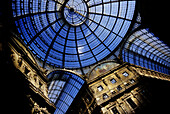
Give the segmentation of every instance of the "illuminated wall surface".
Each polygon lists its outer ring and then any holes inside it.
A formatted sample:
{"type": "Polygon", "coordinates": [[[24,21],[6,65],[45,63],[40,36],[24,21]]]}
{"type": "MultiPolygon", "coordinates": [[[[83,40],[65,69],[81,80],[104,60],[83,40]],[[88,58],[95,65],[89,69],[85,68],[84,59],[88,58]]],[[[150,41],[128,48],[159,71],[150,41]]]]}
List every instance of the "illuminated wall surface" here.
{"type": "Polygon", "coordinates": [[[46,63],[50,64],[57,67],[64,68],[79,68],[91,65],[101,60],[111,53],[118,45],[122,41],[130,26],[134,13],[136,4],[136,0],[125,0],[121,1],[117,0],[69,0],[65,3],[64,0],[13,0],[12,2],[13,16],[15,20],[16,25],[21,38],[23,39],[25,43],[36,56],[46,63]]]}
{"type": "Polygon", "coordinates": [[[170,50],[168,46],[167,46],[158,39],[160,38],[155,37],[152,33],[147,30],[149,29],[142,29],[136,32],[131,35],[126,43],[122,52],[123,58],[124,61],[127,62],[134,64],[150,69],[164,73],[169,74],[170,74],[169,70],[170,64],[170,58],[169,60],[170,50]]]}
{"type": "Polygon", "coordinates": [[[56,109],[55,114],[62,114],[66,113],[66,112],[76,96],[84,83],[84,80],[83,80],[78,76],[72,73],[61,71],[55,71],[51,73],[46,77],[48,77],[50,81],[50,85],[48,89],[49,91],[49,95],[48,95],[51,101],[56,105],[56,109]]]}

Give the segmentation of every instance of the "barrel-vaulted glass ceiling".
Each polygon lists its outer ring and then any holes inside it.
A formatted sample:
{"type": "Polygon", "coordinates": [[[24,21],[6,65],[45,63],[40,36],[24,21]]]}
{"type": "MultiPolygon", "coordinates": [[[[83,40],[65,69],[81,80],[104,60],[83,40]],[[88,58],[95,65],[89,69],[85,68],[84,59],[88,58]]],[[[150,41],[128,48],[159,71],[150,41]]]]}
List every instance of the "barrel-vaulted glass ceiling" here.
{"type": "Polygon", "coordinates": [[[170,64],[170,48],[164,44],[164,43],[159,40],[159,38],[155,37],[153,33],[149,32],[149,30],[147,29],[142,29],[138,31],[137,31],[131,35],[126,43],[124,48],[122,52],[123,57],[122,55],[124,61],[127,62],[141,66],[147,68],[161,72],[168,74],[170,74],[169,70],[170,64]]]}
{"type": "Polygon", "coordinates": [[[88,66],[97,62],[103,59],[113,51],[123,39],[129,28],[134,14],[136,2],[135,0],[13,0],[12,3],[13,15],[19,33],[21,37],[25,43],[36,56],[43,61],[43,66],[47,63],[53,65],[57,67],[66,68],[78,68],[88,66]]]}
{"type": "Polygon", "coordinates": [[[51,101],[55,104],[56,108],[56,110],[54,114],[65,114],[76,96],[83,85],[85,81],[78,76],[72,73],[63,71],[55,71],[53,72],[52,72],[47,76],[50,82],[49,89],[48,87],[49,93],[49,95],[48,95],[51,101]]]}

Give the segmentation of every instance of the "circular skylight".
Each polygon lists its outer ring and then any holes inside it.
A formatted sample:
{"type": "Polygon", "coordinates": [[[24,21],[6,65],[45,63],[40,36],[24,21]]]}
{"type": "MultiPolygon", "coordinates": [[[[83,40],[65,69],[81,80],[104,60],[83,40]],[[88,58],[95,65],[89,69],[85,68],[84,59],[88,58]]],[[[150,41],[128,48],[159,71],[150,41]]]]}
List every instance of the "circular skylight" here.
{"type": "Polygon", "coordinates": [[[44,65],[47,64],[53,65],[57,67],[64,68],[79,68],[91,65],[103,59],[113,51],[123,39],[128,30],[132,20],[134,13],[136,2],[135,0],[72,0],[13,0],[12,3],[13,14],[18,31],[21,37],[25,43],[30,49],[38,58],[42,60],[44,65]]]}
{"type": "Polygon", "coordinates": [[[87,18],[88,12],[88,7],[87,2],[85,2],[82,0],[77,0],[73,1],[75,0],[72,0],[68,1],[64,7],[64,13],[63,11],[64,17],[68,23],[69,24],[71,24],[73,26],[79,26],[85,22],[88,17],[87,18]]]}

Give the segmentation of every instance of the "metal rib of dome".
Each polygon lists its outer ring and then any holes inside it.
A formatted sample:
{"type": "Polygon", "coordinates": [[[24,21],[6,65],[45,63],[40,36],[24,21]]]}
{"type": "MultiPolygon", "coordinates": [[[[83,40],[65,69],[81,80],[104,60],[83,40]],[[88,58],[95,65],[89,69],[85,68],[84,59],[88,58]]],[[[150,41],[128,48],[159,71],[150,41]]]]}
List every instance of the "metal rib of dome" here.
{"type": "Polygon", "coordinates": [[[57,67],[66,68],[79,68],[91,65],[101,60],[111,53],[118,45],[122,41],[124,37],[127,32],[132,20],[134,13],[136,2],[135,0],[64,0],[13,0],[12,3],[13,14],[18,31],[21,37],[28,46],[33,53],[44,62],[44,66],[47,63],[53,65],[57,67]]]}

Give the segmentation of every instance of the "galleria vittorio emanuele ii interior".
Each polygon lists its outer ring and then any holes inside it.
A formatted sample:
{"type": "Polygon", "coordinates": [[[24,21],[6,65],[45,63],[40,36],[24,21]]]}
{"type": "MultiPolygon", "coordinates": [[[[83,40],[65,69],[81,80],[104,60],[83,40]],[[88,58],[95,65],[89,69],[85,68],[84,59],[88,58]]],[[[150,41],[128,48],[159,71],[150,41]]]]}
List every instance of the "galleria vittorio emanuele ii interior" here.
{"type": "Polygon", "coordinates": [[[5,0],[0,6],[0,58],[2,87],[1,93],[5,102],[2,102],[5,113],[26,114],[117,114],[133,114],[170,113],[168,105],[170,101],[170,94],[169,90],[170,86],[170,44],[167,23],[168,25],[166,6],[162,7],[166,4],[159,1],[135,0],[5,0]]]}

